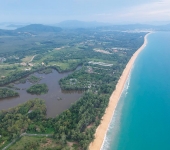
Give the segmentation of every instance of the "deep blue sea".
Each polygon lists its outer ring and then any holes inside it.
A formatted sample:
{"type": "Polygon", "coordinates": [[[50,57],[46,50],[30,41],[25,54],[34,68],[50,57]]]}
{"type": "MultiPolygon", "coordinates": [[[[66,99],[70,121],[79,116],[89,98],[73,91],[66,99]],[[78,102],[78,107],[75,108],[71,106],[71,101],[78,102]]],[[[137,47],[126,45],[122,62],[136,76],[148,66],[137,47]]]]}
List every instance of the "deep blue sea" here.
{"type": "Polygon", "coordinates": [[[148,35],[148,44],[144,49],[138,56],[135,62],[125,86],[114,115],[106,136],[103,146],[102,150],[170,150],[170,32],[156,32],[148,35]]]}

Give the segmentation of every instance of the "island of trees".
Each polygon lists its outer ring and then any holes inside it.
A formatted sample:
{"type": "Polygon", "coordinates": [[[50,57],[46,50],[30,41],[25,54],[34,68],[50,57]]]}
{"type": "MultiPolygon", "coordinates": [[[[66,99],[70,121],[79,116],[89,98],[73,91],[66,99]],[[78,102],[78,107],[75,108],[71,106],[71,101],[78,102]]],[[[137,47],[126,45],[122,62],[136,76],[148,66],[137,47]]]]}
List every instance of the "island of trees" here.
{"type": "Polygon", "coordinates": [[[6,98],[19,96],[19,93],[14,91],[10,89],[4,88],[0,88],[0,99],[6,98]]]}
{"type": "Polygon", "coordinates": [[[28,79],[28,81],[32,83],[36,83],[40,81],[42,79],[35,76],[31,75],[28,79]]]}
{"type": "Polygon", "coordinates": [[[39,95],[44,94],[48,92],[48,88],[46,84],[36,84],[27,89],[27,92],[32,94],[36,94],[39,95]]]}

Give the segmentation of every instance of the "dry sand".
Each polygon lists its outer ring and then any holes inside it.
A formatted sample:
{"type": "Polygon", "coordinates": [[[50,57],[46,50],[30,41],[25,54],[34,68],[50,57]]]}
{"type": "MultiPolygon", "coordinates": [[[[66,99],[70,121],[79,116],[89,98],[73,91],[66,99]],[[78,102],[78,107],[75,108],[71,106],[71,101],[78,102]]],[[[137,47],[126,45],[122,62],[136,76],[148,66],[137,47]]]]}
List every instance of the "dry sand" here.
{"type": "Polygon", "coordinates": [[[105,138],[106,133],[111,121],[112,117],[114,113],[114,111],[120,98],[122,92],[124,88],[124,86],[130,72],[135,60],[140,52],[143,50],[147,43],[147,36],[151,33],[148,33],[144,38],[144,42],[142,46],[135,52],[126,66],[126,67],[123,72],[116,86],[116,88],[113,92],[110,98],[110,100],[107,108],[106,109],[104,116],[102,118],[101,123],[96,130],[95,137],[94,141],[89,145],[89,150],[100,150],[105,138]]]}

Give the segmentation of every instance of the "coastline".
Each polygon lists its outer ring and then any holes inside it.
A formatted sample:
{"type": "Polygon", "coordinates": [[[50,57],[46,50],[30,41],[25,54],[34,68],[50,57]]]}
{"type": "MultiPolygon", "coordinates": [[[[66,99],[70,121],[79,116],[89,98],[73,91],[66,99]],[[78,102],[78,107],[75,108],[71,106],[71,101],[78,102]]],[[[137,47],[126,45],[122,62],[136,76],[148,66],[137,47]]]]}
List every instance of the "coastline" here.
{"type": "Polygon", "coordinates": [[[119,79],[115,89],[110,97],[109,103],[107,108],[106,108],[104,116],[103,116],[100,124],[96,130],[95,134],[95,138],[93,142],[89,144],[89,150],[100,150],[102,147],[107,131],[115,111],[117,105],[122,93],[125,84],[130,72],[131,72],[131,69],[139,53],[144,49],[147,44],[147,39],[148,35],[152,33],[153,32],[150,32],[146,34],[144,38],[144,42],[142,46],[135,52],[127,64],[120,78],[119,79]]]}

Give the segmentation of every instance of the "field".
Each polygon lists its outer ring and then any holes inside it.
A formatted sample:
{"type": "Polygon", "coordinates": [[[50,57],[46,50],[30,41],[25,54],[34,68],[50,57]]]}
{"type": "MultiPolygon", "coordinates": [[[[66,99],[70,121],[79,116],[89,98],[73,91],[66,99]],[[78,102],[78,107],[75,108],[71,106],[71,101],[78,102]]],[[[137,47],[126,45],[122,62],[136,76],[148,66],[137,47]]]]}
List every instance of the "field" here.
{"type": "Polygon", "coordinates": [[[8,149],[11,150],[24,150],[22,149],[28,150],[33,149],[42,150],[46,150],[47,148],[50,149],[58,149],[60,148],[60,144],[56,144],[58,143],[54,140],[55,139],[44,137],[25,136],[23,137],[8,149]]]}
{"type": "Polygon", "coordinates": [[[26,56],[26,57],[22,59],[22,62],[28,63],[29,62],[32,60],[33,56],[26,56]]]}

